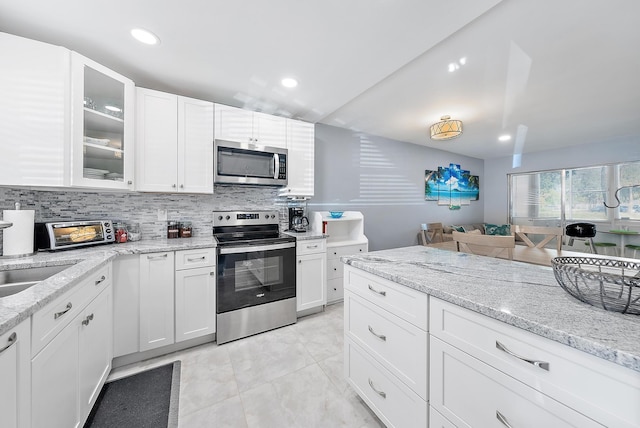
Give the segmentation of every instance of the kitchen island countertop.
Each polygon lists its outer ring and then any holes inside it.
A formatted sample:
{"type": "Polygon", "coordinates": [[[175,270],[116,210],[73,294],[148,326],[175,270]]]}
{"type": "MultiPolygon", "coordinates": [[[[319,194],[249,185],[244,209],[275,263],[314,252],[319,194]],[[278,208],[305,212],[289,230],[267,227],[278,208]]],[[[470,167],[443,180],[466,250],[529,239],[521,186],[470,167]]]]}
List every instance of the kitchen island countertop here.
{"type": "Polygon", "coordinates": [[[39,252],[29,257],[0,259],[0,271],[23,268],[49,266],[70,265],[66,269],[17,294],[0,298],[0,335],[14,327],[53,300],[72,288],[94,271],[118,256],[130,254],[139,254],[216,247],[216,242],[213,236],[188,238],[144,240],[122,244],[101,245],[79,249],[54,252],[39,252]]]}
{"type": "Polygon", "coordinates": [[[572,297],[559,286],[550,267],[536,265],[455,252],[420,246],[415,246],[341,257],[342,262],[367,272],[468,309],[634,370],[640,372],[640,316],[611,312],[585,304],[572,297]]]}

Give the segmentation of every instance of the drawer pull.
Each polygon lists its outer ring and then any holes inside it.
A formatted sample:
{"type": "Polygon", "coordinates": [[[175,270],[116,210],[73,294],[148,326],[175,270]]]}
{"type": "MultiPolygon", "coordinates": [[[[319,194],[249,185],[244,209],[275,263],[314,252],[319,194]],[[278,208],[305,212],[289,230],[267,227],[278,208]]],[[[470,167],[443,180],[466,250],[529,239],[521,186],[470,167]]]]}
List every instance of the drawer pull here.
{"type": "Polygon", "coordinates": [[[187,260],[188,262],[192,262],[202,260],[206,260],[206,257],[204,256],[196,258],[188,258],[187,260]]]}
{"type": "Polygon", "coordinates": [[[373,291],[373,292],[378,294],[382,296],[386,296],[386,291],[379,291],[375,289],[369,284],[368,286],[369,290],[373,291]]]}
{"type": "Polygon", "coordinates": [[[369,377],[368,382],[370,386],[373,390],[375,392],[383,398],[386,398],[386,393],[377,389],[376,388],[373,383],[371,379],[369,377]]]}
{"type": "Polygon", "coordinates": [[[384,335],[377,334],[372,328],[371,326],[368,326],[368,330],[369,330],[371,334],[379,338],[380,340],[385,341],[386,341],[386,336],[384,335]]]}
{"type": "Polygon", "coordinates": [[[106,278],[103,274],[100,279],[96,281],[95,282],[96,287],[98,285],[106,280],[106,278]]]}
{"type": "Polygon", "coordinates": [[[152,260],[157,259],[166,258],[168,257],[168,253],[164,253],[164,254],[157,256],[147,256],[148,260],[152,260]]]}
{"type": "Polygon", "coordinates": [[[7,341],[7,345],[1,349],[0,350],[0,354],[7,350],[17,342],[17,335],[14,331],[9,337],[7,341]]]}
{"type": "Polygon", "coordinates": [[[512,425],[510,425],[505,417],[498,411],[496,411],[496,417],[505,427],[509,428],[513,428],[512,425]]]}
{"type": "Polygon", "coordinates": [[[518,355],[511,351],[498,341],[496,341],[496,348],[512,356],[528,363],[545,370],[549,371],[549,363],[547,362],[532,360],[526,358],[518,355]]]}
{"type": "Polygon", "coordinates": [[[57,319],[62,316],[68,312],[72,309],[72,303],[70,302],[66,305],[65,310],[64,310],[60,312],[54,313],[54,319],[57,319]]]}
{"type": "Polygon", "coordinates": [[[94,315],[93,313],[89,315],[85,318],[86,319],[82,321],[82,325],[88,326],[91,320],[92,321],[94,317],[94,315]]]}
{"type": "Polygon", "coordinates": [[[313,249],[318,248],[318,244],[314,244],[316,245],[307,245],[307,249],[313,249]]]}

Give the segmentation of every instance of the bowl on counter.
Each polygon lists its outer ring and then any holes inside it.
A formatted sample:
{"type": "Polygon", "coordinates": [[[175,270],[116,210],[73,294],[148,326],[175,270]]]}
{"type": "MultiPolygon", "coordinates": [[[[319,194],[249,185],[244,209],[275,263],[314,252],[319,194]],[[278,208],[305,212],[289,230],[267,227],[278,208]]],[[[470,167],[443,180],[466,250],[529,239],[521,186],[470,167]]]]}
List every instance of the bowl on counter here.
{"type": "Polygon", "coordinates": [[[341,218],[343,214],[343,211],[330,211],[329,213],[332,218],[341,218]]]}

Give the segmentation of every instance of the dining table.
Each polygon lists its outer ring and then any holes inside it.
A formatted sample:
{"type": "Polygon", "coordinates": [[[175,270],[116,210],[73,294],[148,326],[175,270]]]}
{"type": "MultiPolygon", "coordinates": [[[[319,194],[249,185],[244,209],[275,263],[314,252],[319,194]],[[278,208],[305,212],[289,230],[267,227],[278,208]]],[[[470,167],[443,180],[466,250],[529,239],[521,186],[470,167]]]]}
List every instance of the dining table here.
{"type": "Polygon", "coordinates": [[[616,235],[620,237],[620,256],[625,258],[625,252],[627,243],[625,239],[629,236],[637,235],[640,233],[637,231],[633,231],[621,229],[614,229],[606,231],[602,231],[602,233],[616,235]]]}

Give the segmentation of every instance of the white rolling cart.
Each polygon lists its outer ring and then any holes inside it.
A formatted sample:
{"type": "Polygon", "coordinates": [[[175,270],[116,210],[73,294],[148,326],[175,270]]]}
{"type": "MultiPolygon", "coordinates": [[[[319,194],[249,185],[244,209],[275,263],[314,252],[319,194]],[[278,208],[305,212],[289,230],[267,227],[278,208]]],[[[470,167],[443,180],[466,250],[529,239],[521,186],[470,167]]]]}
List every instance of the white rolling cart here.
{"type": "Polygon", "coordinates": [[[368,240],[364,233],[364,218],[362,212],[352,211],[345,211],[340,218],[333,218],[328,211],[319,211],[313,213],[311,222],[313,231],[323,232],[328,235],[326,242],[327,252],[327,304],[335,303],[343,300],[344,296],[343,289],[343,278],[344,264],[339,260],[342,256],[368,252],[368,240]],[[323,222],[327,223],[323,230],[323,222]]]}

